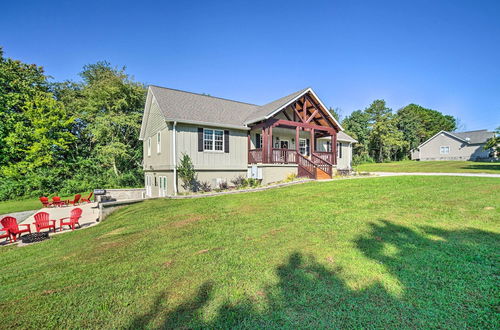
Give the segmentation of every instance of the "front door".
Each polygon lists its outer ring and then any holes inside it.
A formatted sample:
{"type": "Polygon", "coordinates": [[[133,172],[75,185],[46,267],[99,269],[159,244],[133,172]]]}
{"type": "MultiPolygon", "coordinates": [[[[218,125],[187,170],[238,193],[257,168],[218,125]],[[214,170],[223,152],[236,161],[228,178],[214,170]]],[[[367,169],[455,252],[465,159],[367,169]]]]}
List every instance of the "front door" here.
{"type": "Polygon", "coordinates": [[[289,141],[287,140],[281,140],[280,143],[280,148],[283,149],[289,149],[289,141]]]}
{"type": "Polygon", "coordinates": [[[166,176],[159,176],[159,196],[161,197],[165,197],[167,193],[167,180],[166,176]]]}
{"type": "Polygon", "coordinates": [[[309,154],[310,144],[309,139],[301,138],[299,140],[299,152],[304,156],[309,156],[309,154]]]}

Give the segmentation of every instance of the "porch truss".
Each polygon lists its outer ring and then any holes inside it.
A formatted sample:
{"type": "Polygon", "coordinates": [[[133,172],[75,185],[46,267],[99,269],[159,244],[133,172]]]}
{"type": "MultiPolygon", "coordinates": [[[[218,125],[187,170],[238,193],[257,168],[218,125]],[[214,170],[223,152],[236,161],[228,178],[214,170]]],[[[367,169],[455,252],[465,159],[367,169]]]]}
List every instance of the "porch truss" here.
{"type": "Polygon", "coordinates": [[[251,149],[251,134],[248,135],[248,162],[251,164],[259,163],[268,164],[274,164],[281,163],[285,164],[294,163],[298,164],[298,171],[299,176],[307,176],[313,178],[317,178],[325,173],[327,178],[332,176],[332,167],[337,165],[336,151],[337,133],[339,129],[328,114],[324,113],[327,109],[322,109],[307,93],[297,100],[283,109],[273,117],[252,126],[250,133],[260,133],[262,137],[262,143],[260,148],[251,149]],[[295,149],[289,149],[275,148],[273,144],[273,128],[277,127],[286,128],[295,130],[295,149]],[[306,131],[310,133],[309,141],[309,155],[304,155],[300,154],[299,137],[301,131],[306,131]],[[331,136],[331,150],[326,152],[317,151],[317,138],[331,136]],[[278,114],[282,114],[286,119],[280,119],[278,114]]]}

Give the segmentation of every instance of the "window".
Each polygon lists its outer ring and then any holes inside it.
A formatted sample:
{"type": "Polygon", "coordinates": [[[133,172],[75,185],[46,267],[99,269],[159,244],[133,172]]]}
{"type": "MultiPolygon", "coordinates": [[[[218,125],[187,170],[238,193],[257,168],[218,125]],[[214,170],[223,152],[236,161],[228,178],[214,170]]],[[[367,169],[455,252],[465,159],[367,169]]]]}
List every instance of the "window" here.
{"type": "Polygon", "coordinates": [[[204,151],[223,151],[224,149],[224,130],[204,129],[203,132],[203,147],[204,151]]]}
{"type": "Polygon", "coordinates": [[[160,154],[161,152],[161,132],[158,132],[157,135],[157,154],[160,154]]]}
{"type": "Polygon", "coordinates": [[[280,143],[280,148],[283,149],[289,149],[289,141],[287,140],[281,140],[280,143]]]}
{"type": "Polygon", "coordinates": [[[147,151],[147,155],[150,156],[151,156],[151,137],[149,137],[148,140],[147,151]]]}
{"type": "Polygon", "coordinates": [[[342,143],[338,142],[337,143],[337,158],[342,158],[342,143]]]}
{"type": "Polygon", "coordinates": [[[305,155],[309,155],[309,139],[300,138],[299,141],[299,150],[300,154],[305,155]]]}
{"type": "Polygon", "coordinates": [[[449,146],[441,146],[440,149],[440,154],[449,154],[450,148],[449,146]]]}
{"type": "Polygon", "coordinates": [[[331,152],[332,150],[332,145],[331,141],[326,141],[326,152],[331,152]]]}

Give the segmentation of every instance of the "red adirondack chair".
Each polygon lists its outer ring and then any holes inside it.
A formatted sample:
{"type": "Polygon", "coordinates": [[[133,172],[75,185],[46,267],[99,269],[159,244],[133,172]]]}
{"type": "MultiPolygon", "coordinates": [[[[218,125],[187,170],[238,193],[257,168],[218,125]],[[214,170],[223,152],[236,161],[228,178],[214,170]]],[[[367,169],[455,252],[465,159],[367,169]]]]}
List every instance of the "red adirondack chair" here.
{"type": "Polygon", "coordinates": [[[91,203],[91,199],[93,195],[93,192],[91,192],[87,198],[82,198],[81,200],[82,204],[84,202],[91,203]]]}
{"type": "Polygon", "coordinates": [[[53,203],[49,202],[49,198],[47,197],[41,197],[39,198],[41,203],[42,203],[43,207],[51,207],[53,203]]]}
{"type": "Polygon", "coordinates": [[[10,241],[11,241],[10,234],[8,230],[9,229],[1,228],[0,231],[5,231],[5,234],[0,233],[0,239],[5,238],[6,238],[10,241]]]}
{"type": "Polygon", "coordinates": [[[9,235],[10,233],[10,238],[14,240],[14,242],[16,241],[18,236],[20,237],[22,233],[27,232],[31,233],[31,229],[29,224],[22,224],[18,225],[17,222],[16,218],[8,216],[3,218],[0,222],[2,224],[3,228],[2,230],[8,230],[9,235]],[[26,228],[24,229],[20,229],[19,226],[26,226],[26,228]]]}
{"type": "Polygon", "coordinates": [[[65,205],[65,202],[61,200],[59,196],[55,196],[53,197],[52,198],[52,204],[55,206],[59,206],[57,207],[65,205]]]}
{"type": "Polygon", "coordinates": [[[70,226],[72,230],[74,230],[77,223],[80,228],[79,220],[81,216],[82,212],[82,208],[75,208],[71,210],[70,217],[61,218],[60,221],[60,231],[64,225],[66,225],[70,226]],[[63,221],[66,220],[68,221],[63,221]]]}
{"type": "Polygon", "coordinates": [[[81,196],[82,195],[78,194],[74,196],[74,200],[67,200],[66,199],[65,204],[77,205],[79,203],[81,196]]]}
{"type": "Polygon", "coordinates": [[[53,229],[55,233],[56,229],[56,220],[50,220],[49,215],[47,212],[40,212],[34,215],[35,220],[34,224],[38,233],[42,229],[46,229],[46,228],[50,229],[48,230],[53,229]]]}

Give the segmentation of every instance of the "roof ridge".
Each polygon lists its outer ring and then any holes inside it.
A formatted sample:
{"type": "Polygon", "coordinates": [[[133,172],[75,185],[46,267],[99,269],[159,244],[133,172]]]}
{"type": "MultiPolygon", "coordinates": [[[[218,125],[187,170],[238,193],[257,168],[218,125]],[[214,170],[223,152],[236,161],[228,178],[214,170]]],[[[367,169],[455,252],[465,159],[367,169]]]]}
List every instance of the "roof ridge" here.
{"type": "Polygon", "coordinates": [[[453,132],[456,133],[466,133],[477,132],[481,132],[486,131],[484,132],[489,132],[488,129],[482,129],[478,130],[467,131],[457,132],[453,132]]]}
{"type": "Polygon", "coordinates": [[[255,106],[260,107],[259,105],[245,102],[228,99],[220,97],[213,96],[200,93],[197,93],[183,90],[166,87],[155,85],[150,84],[149,87],[155,87],[163,89],[167,89],[169,90],[181,92],[195,95],[208,97],[223,100],[238,103],[255,106]]]}

